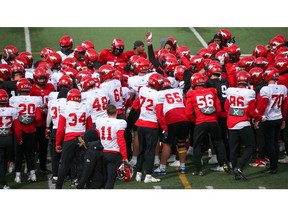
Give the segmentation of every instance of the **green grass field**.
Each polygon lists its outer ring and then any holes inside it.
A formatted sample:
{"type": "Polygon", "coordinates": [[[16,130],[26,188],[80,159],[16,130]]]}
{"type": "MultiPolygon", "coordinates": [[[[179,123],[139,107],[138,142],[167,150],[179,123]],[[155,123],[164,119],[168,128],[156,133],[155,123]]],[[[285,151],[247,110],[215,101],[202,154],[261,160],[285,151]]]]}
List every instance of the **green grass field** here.
{"type": "MultiPolygon", "coordinates": [[[[119,37],[123,39],[125,43],[125,50],[129,50],[133,48],[133,42],[136,40],[141,40],[145,42],[145,34],[149,31],[153,32],[153,44],[155,49],[159,48],[161,38],[172,36],[175,37],[180,45],[186,45],[191,49],[191,54],[195,54],[203,46],[189,28],[177,27],[150,27],[141,27],[137,28],[133,27],[118,28],[104,27],[87,27],[83,28],[59,27],[34,27],[29,29],[32,53],[35,61],[40,58],[39,53],[43,47],[51,47],[58,51],[59,48],[58,43],[61,36],[68,34],[73,38],[74,46],[80,45],[82,41],[87,40],[94,42],[97,51],[99,52],[104,48],[110,48],[112,39],[119,37]]],[[[135,182],[134,178],[128,183],[117,181],[115,187],[117,189],[152,189],[156,188],[169,189],[183,189],[187,188],[196,189],[204,189],[213,187],[215,189],[257,189],[261,188],[274,189],[288,189],[288,184],[287,180],[288,172],[288,165],[279,164],[279,173],[275,175],[270,175],[259,173],[264,168],[252,168],[248,166],[244,169],[248,179],[248,182],[234,180],[234,176],[223,173],[214,172],[209,170],[213,165],[204,164],[204,170],[207,174],[203,177],[195,176],[191,174],[194,169],[191,158],[187,158],[187,170],[186,175],[179,175],[176,169],[172,167],[167,168],[168,173],[164,176],[160,176],[162,182],[149,184],[135,182]]],[[[251,54],[253,49],[258,44],[267,44],[271,38],[279,34],[284,34],[287,38],[288,34],[288,28],[239,28],[235,27],[231,28],[224,27],[230,30],[233,36],[235,36],[236,42],[241,48],[243,54],[251,54]]],[[[0,32],[1,37],[0,44],[0,53],[6,45],[14,45],[18,48],[20,52],[26,49],[24,34],[24,28],[13,28],[1,27],[0,32]]],[[[20,184],[14,183],[14,174],[8,174],[9,183],[12,188],[19,189],[49,189],[48,185],[47,176],[38,174],[38,182],[32,184],[24,182],[20,184]]],[[[196,29],[206,42],[210,41],[214,35],[221,27],[206,28],[204,27],[197,27],[196,29]]],[[[66,182],[63,188],[70,189],[74,188],[70,186],[70,182],[66,182]]]]}

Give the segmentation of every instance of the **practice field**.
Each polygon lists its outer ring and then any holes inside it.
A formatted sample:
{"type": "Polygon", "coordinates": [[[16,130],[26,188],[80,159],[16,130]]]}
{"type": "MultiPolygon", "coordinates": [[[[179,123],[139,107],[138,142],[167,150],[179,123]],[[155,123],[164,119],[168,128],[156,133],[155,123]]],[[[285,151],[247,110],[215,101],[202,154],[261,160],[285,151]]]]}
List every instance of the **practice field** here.
{"type": "MultiPolygon", "coordinates": [[[[133,47],[133,42],[137,40],[141,40],[146,44],[145,34],[150,30],[153,34],[153,45],[155,50],[159,48],[161,39],[166,37],[173,36],[177,41],[179,45],[185,45],[189,47],[192,55],[196,54],[198,50],[204,46],[203,41],[198,38],[202,38],[206,44],[212,39],[214,35],[221,27],[206,28],[202,27],[194,28],[173,27],[167,28],[145,27],[133,28],[135,27],[117,28],[92,27],[86,28],[46,27],[42,28],[38,27],[29,28],[29,34],[24,34],[24,28],[6,28],[0,28],[1,41],[0,39],[0,51],[1,53],[6,45],[15,45],[21,53],[30,47],[35,61],[40,59],[39,52],[45,47],[51,47],[58,51],[59,47],[58,43],[61,36],[66,35],[70,35],[73,39],[74,47],[81,44],[84,40],[91,40],[95,45],[96,50],[99,52],[104,48],[110,48],[112,40],[119,37],[123,39],[125,44],[125,50],[131,50],[133,47]],[[200,37],[195,35],[193,31],[198,33],[200,37]]],[[[142,182],[137,182],[133,179],[127,183],[117,181],[114,189],[216,189],[288,189],[288,184],[287,180],[288,172],[288,164],[279,164],[279,172],[275,175],[262,174],[261,171],[265,168],[254,168],[246,166],[243,172],[247,175],[248,181],[235,181],[233,174],[209,171],[211,167],[215,166],[204,163],[205,176],[191,176],[194,169],[191,155],[187,160],[186,174],[179,174],[175,167],[167,167],[167,174],[159,176],[162,182],[146,184],[142,182]]],[[[260,44],[266,45],[270,39],[278,34],[283,34],[288,38],[288,28],[240,28],[234,27],[229,29],[235,38],[236,42],[241,48],[242,54],[251,54],[256,45],[260,44]]],[[[23,183],[19,184],[14,183],[14,173],[8,173],[8,179],[9,185],[14,189],[46,189],[53,188],[48,176],[37,173],[38,182],[34,183],[25,183],[26,177],[23,173],[23,183]]],[[[64,189],[75,189],[71,185],[70,180],[64,183],[64,189]]],[[[207,155],[205,154],[204,159],[207,163],[207,155]]]]}
{"type": "MultiPolygon", "coordinates": [[[[204,176],[193,176],[192,173],[195,169],[195,168],[192,162],[194,156],[188,156],[186,166],[186,174],[181,174],[178,172],[176,167],[171,167],[167,166],[167,175],[158,175],[154,174],[154,176],[161,179],[161,181],[157,183],[151,183],[147,184],[143,182],[135,182],[135,174],[130,182],[124,182],[117,180],[115,185],[115,189],[288,189],[288,184],[287,180],[288,172],[288,164],[279,164],[278,166],[279,172],[275,175],[260,173],[266,168],[255,167],[251,167],[247,164],[244,169],[244,173],[248,179],[248,181],[238,181],[234,180],[234,175],[221,172],[214,172],[209,169],[217,165],[210,165],[206,162],[208,161],[207,153],[203,153],[203,158],[204,164],[203,166],[204,176]]],[[[54,185],[51,185],[51,180],[49,180],[50,175],[45,175],[37,173],[37,182],[33,183],[26,183],[28,176],[22,172],[22,183],[16,184],[14,181],[15,173],[8,173],[8,179],[9,185],[14,189],[55,189],[54,185]]],[[[71,181],[65,181],[63,188],[66,189],[75,189],[75,187],[71,185],[71,181]]],[[[49,161],[48,168],[51,165],[49,161]]],[[[251,162],[253,161],[252,157],[250,161],[251,162]]],[[[282,158],[283,151],[281,155],[282,158]]]]}
{"type": "MultiPolygon", "coordinates": [[[[159,48],[161,39],[166,37],[173,36],[177,41],[179,45],[185,45],[189,47],[191,51],[191,54],[195,55],[199,49],[204,47],[191,30],[191,28],[175,27],[168,28],[166,27],[161,28],[151,27],[141,27],[137,28],[133,27],[122,28],[86,27],[78,28],[56,27],[58,28],[50,27],[40,28],[32,27],[34,28],[29,28],[30,44],[34,59],[40,59],[39,52],[45,47],[51,47],[58,51],[59,47],[58,42],[62,35],[70,35],[73,39],[74,47],[81,44],[85,40],[91,40],[95,45],[96,50],[99,52],[104,48],[110,48],[112,40],[118,37],[122,38],[125,44],[125,50],[129,50],[133,49],[133,42],[137,40],[142,40],[145,44],[145,36],[148,31],[153,32],[153,44],[155,49],[159,48]]],[[[251,54],[256,45],[261,44],[266,45],[270,39],[278,34],[284,34],[287,38],[288,32],[288,28],[234,28],[228,28],[235,37],[237,43],[241,48],[242,54],[251,54]]],[[[0,51],[2,51],[6,45],[14,45],[21,51],[26,51],[26,46],[25,39],[24,28],[6,28],[0,28],[1,41],[0,39],[0,51]]],[[[214,35],[221,27],[207,28],[195,28],[207,44],[212,39],[214,35]]]]}

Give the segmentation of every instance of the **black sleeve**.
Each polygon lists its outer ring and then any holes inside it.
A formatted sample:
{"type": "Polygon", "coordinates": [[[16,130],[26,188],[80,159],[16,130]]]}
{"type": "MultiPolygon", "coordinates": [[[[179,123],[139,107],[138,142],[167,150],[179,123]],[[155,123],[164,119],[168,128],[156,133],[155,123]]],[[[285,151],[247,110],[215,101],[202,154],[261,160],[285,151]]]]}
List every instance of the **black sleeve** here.
{"type": "Polygon", "coordinates": [[[4,82],[0,84],[0,89],[4,89],[8,94],[10,98],[12,95],[11,96],[11,91],[17,91],[17,88],[16,83],[18,82],[12,81],[4,81],[4,82]]]}
{"type": "Polygon", "coordinates": [[[153,46],[152,43],[149,47],[148,45],[148,56],[150,61],[155,68],[156,69],[160,66],[159,61],[155,58],[154,49],[153,51],[153,46]]]}

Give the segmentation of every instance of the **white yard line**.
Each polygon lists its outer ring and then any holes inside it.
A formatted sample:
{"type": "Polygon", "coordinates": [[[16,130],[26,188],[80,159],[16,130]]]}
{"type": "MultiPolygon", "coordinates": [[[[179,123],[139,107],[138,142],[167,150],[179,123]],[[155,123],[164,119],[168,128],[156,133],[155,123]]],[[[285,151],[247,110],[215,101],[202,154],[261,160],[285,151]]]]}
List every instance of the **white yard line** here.
{"type": "Polygon", "coordinates": [[[203,47],[207,48],[208,46],[208,45],[202,37],[196,30],[194,27],[189,27],[189,28],[200,42],[203,46],[203,47]]]}
{"type": "Polygon", "coordinates": [[[29,28],[28,27],[24,27],[25,40],[26,50],[26,51],[31,53],[31,44],[30,37],[29,28]]]}
{"type": "MultiPolygon", "coordinates": [[[[188,27],[196,37],[203,46],[203,47],[207,48],[208,46],[208,45],[201,35],[200,35],[194,27],[188,27]]],[[[244,56],[251,56],[251,54],[241,54],[242,58],[244,56]]]]}

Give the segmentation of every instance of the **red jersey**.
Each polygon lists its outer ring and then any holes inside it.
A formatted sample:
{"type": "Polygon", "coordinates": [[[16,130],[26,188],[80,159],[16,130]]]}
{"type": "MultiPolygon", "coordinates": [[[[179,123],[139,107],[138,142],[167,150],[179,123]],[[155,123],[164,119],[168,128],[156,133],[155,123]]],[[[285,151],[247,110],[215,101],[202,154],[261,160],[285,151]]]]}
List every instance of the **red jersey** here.
{"type": "MultiPolygon", "coordinates": [[[[131,51],[127,51],[123,53],[127,56],[127,59],[131,59],[129,58],[134,55],[139,55],[135,53],[134,50],[129,50],[131,51]]],[[[144,53],[140,53],[139,56],[144,58],[147,59],[147,55],[146,52],[142,52],[144,53]]]]}
{"type": "Polygon", "coordinates": [[[236,80],[235,75],[238,70],[237,64],[238,66],[238,61],[234,63],[229,62],[225,65],[226,67],[227,75],[227,79],[230,87],[236,87],[237,85],[237,84],[236,80]]]}
{"type": "Polygon", "coordinates": [[[206,122],[218,122],[218,115],[221,111],[221,106],[219,98],[217,96],[217,90],[214,88],[207,88],[201,87],[194,90],[189,90],[186,95],[187,98],[185,112],[189,120],[190,120],[194,117],[192,117],[193,113],[195,113],[196,120],[195,124],[197,125],[206,122]]]}
{"type": "Polygon", "coordinates": [[[116,68],[120,63],[125,62],[125,64],[128,60],[128,59],[125,53],[121,53],[119,56],[115,56],[112,52],[112,51],[108,49],[104,49],[102,50],[101,50],[98,61],[102,63],[103,64],[108,64],[116,68]]]}
{"type": "Polygon", "coordinates": [[[35,84],[32,84],[32,88],[30,94],[32,96],[41,96],[42,100],[42,104],[41,111],[42,116],[41,120],[36,121],[36,127],[44,127],[46,126],[47,110],[48,101],[48,97],[50,93],[55,91],[54,87],[52,83],[48,83],[42,88],[41,88],[35,84]]]}

